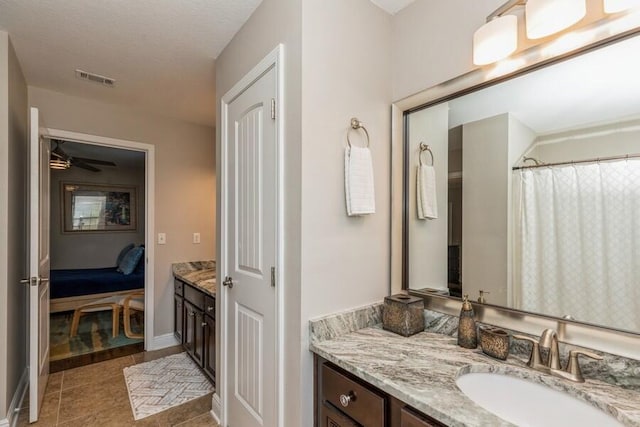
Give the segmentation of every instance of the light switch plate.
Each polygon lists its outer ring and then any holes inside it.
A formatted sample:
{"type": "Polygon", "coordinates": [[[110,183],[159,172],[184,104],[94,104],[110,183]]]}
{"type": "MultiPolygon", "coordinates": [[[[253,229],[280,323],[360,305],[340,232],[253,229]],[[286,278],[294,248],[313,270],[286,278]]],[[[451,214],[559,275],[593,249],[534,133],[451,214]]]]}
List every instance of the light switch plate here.
{"type": "Polygon", "coordinates": [[[166,244],[166,233],[158,233],[157,243],[160,245],[162,245],[166,244]]]}
{"type": "Polygon", "coordinates": [[[199,244],[201,242],[201,238],[200,233],[196,232],[197,233],[193,233],[193,243],[195,244],[199,244]]]}

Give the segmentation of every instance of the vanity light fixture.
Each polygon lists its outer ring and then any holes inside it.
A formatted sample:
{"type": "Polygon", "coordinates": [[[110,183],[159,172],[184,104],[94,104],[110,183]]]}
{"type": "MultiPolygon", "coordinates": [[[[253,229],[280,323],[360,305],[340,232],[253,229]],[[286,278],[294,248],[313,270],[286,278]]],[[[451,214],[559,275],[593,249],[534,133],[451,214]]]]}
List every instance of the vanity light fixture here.
{"type": "MultiPolygon", "coordinates": [[[[524,6],[524,21],[526,28],[527,39],[540,39],[557,33],[575,24],[585,17],[587,9],[586,0],[509,0],[487,17],[487,22],[474,33],[473,42],[473,61],[475,65],[486,65],[494,63],[506,58],[516,51],[518,46],[518,16],[506,14],[518,6],[524,6]]],[[[617,10],[625,10],[620,8],[629,8],[640,3],[640,0],[604,0],[606,9],[617,10]]]]}
{"type": "Polygon", "coordinates": [[[517,36],[518,29],[517,24],[517,17],[513,15],[505,15],[494,18],[482,26],[474,33],[473,40],[473,62],[477,65],[485,65],[493,63],[505,58],[512,54],[517,48],[518,41],[517,36]]]}
{"type": "Polygon", "coordinates": [[[517,49],[518,41],[518,18],[514,15],[507,15],[507,13],[517,6],[521,6],[526,4],[526,0],[509,0],[493,12],[487,17],[486,23],[475,32],[473,38],[473,61],[475,65],[487,65],[501,60],[509,56],[517,49]]]}
{"type": "Polygon", "coordinates": [[[554,34],[567,28],[581,20],[586,14],[586,0],[528,0],[525,5],[526,27],[526,31],[528,39],[539,39],[554,34]]]}
{"type": "Polygon", "coordinates": [[[624,11],[630,9],[636,8],[640,8],[640,0],[604,0],[604,9],[605,13],[615,13],[624,11]]]}

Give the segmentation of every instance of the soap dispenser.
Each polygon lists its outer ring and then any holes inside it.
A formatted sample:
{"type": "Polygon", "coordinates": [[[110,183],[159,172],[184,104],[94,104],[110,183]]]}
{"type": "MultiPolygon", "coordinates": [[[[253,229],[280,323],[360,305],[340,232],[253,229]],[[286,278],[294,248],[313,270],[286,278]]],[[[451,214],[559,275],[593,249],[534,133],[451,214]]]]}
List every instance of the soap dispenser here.
{"type": "Polygon", "coordinates": [[[475,319],[475,315],[472,304],[468,301],[468,295],[464,295],[462,307],[459,318],[458,335],[458,345],[465,348],[473,349],[477,348],[477,331],[475,319]]]}

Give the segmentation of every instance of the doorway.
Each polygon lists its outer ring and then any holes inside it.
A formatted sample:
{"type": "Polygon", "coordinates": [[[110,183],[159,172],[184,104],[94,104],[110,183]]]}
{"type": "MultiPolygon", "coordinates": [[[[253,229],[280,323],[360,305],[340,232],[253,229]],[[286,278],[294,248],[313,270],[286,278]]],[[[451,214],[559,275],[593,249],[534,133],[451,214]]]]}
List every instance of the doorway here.
{"type": "Polygon", "coordinates": [[[51,274],[50,371],[54,372],[139,352],[147,348],[153,336],[153,260],[153,168],[154,146],[145,144],[45,128],[43,136],[51,142],[51,274]]]}

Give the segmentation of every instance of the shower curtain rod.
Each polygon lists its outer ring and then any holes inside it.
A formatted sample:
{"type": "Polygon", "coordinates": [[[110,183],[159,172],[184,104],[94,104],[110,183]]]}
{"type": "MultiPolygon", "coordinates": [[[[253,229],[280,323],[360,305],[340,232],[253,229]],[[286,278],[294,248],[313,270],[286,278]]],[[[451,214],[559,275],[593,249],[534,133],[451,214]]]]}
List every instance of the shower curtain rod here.
{"type": "Polygon", "coordinates": [[[614,156],[597,158],[588,159],[584,160],[572,161],[549,163],[542,163],[538,165],[522,166],[517,166],[512,168],[512,170],[533,169],[538,168],[558,166],[567,165],[579,164],[584,163],[597,163],[601,162],[618,160],[627,159],[640,158],[640,153],[635,154],[630,154],[618,156],[614,156]]]}

